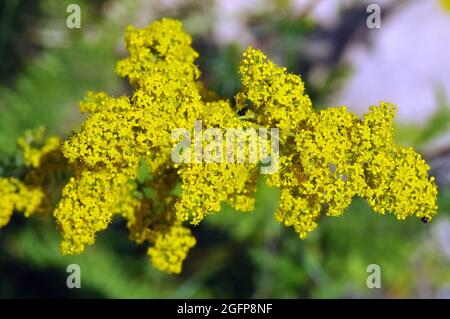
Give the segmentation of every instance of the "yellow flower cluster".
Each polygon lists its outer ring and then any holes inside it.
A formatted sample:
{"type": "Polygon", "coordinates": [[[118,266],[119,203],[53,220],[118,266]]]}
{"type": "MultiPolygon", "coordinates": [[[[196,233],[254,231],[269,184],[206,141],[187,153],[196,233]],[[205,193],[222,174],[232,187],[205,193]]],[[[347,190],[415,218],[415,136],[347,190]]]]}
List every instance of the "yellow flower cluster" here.
{"type": "Polygon", "coordinates": [[[30,188],[15,178],[0,178],[0,227],[2,227],[9,223],[12,215],[15,211],[19,212],[23,212],[26,217],[28,217],[38,210],[43,198],[43,193],[38,189],[30,188]]]}
{"type": "Polygon", "coordinates": [[[269,127],[279,127],[281,140],[285,141],[287,137],[291,135],[298,130],[300,125],[313,114],[313,110],[311,101],[308,96],[304,94],[304,85],[300,77],[296,75],[287,73],[285,68],[279,67],[269,60],[261,51],[250,48],[243,54],[244,58],[241,64],[240,71],[242,78],[243,89],[236,97],[236,104],[239,109],[243,109],[250,106],[252,111],[256,114],[257,123],[269,127]]]}
{"type": "Polygon", "coordinates": [[[172,273],[180,273],[182,268],[182,264],[191,248],[196,244],[196,240],[192,236],[189,230],[181,226],[173,226],[166,232],[158,233],[154,246],[150,247],[147,254],[150,256],[152,264],[157,268],[172,273]]]}
{"type": "Polygon", "coordinates": [[[304,86],[299,76],[286,73],[286,69],[276,66],[259,51],[249,48],[245,54],[240,70],[243,78],[243,88],[236,98],[241,107],[248,107],[257,114],[257,123],[261,125],[271,125],[280,128],[282,141],[279,171],[268,178],[268,184],[282,188],[280,203],[275,215],[278,221],[294,228],[302,238],[317,227],[317,222],[321,214],[325,213],[329,216],[340,216],[349,205],[354,197],[358,196],[366,199],[376,213],[393,212],[400,221],[413,214],[425,221],[430,221],[437,210],[436,200],[437,190],[433,177],[428,178],[428,166],[418,153],[411,148],[406,149],[395,144],[393,119],[395,115],[395,105],[381,102],[380,106],[372,106],[362,119],[351,113],[344,107],[335,107],[316,112],[312,109],[310,100],[304,93],[304,86]]]}
{"type": "Polygon", "coordinates": [[[228,101],[211,101],[211,95],[197,81],[200,73],[193,60],[199,55],[191,48],[191,38],[181,30],[181,23],[175,20],[163,19],[142,30],[127,28],[126,45],[131,56],[118,63],[117,72],[123,76],[127,76],[135,87],[134,96],[114,98],[102,93],[89,93],[80,106],[81,110],[90,114],[80,131],[63,144],[63,154],[74,168],[75,175],[63,190],[63,196],[54,214],[61,228],[63,236],[62,253],[78,253],[94,242],[95,234],[107,227],[115,213],[125,216],[128,220],[132,238],[139,242],[146,240],[150,245],[149,254],[154,265],[164,271],[179,272],[182,261],[194,241],[189,230],[180,224],[191,217],[195,225],[208,213],[218,212],[222,202],[227,201],[236,208],[248,211],[253,209],[254,198],[250,197],[256,186],[257,164],[197,164],[175,165],[170,158],[173,147],[172,130],[179,128],[193,129],[196,120],[201,119],[206,127],[215,127],[223,129],[243,126],[228,101]],[[142,187],[155,191],[155,198],[138,199],[133,197],[136,187],[130,180],[136,180],[141,158],[149,169],[149,178],[142,182],[142,187]],[[158,228],[159,233],[155,234],[155,219],[144,215],[154,215],[155,202],[168,203],[158,208],[164,214],[173,214],[172,218],[162,219],[168,226],[158,228]],[[178,201],[167,200],[179,181],[182,191],[178,201]],[[135,211],[142,215],[142,206],[149,207],[143,216],[137,217],[135,211]],[[164,184],[156,181],[164,178],[164,184]],[[179,241],[173,238],[180,234],[179,241]],[[174,245],[180,246],[178,253],[174,245]]]}
{"type": "Polygon", "coordinates": [[[377,213],[393,212],[400,220],[414,214],[428,222],[436,212],[436,188],[433,178],[428,177],[428,166],[418,153],[395,144],[393,121],[396,107],[385,103],[372,107],[362,119],[348,112],[344,106],[315,112],[300,77],[273,63],[260,51],[250,48],[246,51],[241,65],[242,89],[235,97],[235,105],[207,90],[199,80],[200,72],[194,63],[199,54],[192,49],[190,36],[183,32],[181,22],[163,18],[143,29],[127,28],[125,40],[129,56],[118,63],[116,71],[120,75],[128,78],[134,89],[132,96],[113,97],[106,94],[89,92],[79,108],[88,115],[81,129],[61,145],[57,138],[50,138],[37,148],[29,141],[37,139],[25,137],[18,142],[23,148],[25,161],[31,168],[24,181],[36,188],[29,188],[14,178],[0,178],[0,227],[8,222],[13,210],[23,211],[29,216],[49,194],[39,184],[46,184],[52,172],[70,167],[72,176],[62,190],[62,195],[53,213],[62,234],[61,250],[65,254],[76,254],[93,244],[97,233],[107,228],[115,214],[123,216],[127,221],[131,240],[149,245],[148,254],[153,265],[162,271],[180,273],[183,261],[196,241],[183,222],[189,221],[196,226],[206,215],[219,212],[224,202],[241,211],[253,211],[259,164],[251,162],[203,161],[189,153],[190,161],[175,164],[171,156],[174,145],[172,131],[181,127],[194,132],[196,120],[202,122],[201,132],[212,127],[222,132],[230,128],[278,128],[280,145],[279,170],[267,178],[267,184],[281,188],[280,204],[275,214],[276,220],[293,227],[302,239],[316,227],[319,215],[340,216],[355,196],[364,197],[377,213]]]}
{"type": "Polygon", "coordinates": [[[114,98],[102,93],[90,93],[80,106],[81,110],[90,113],[80,132],[65,142],[62,149],[65,156],[74,169],[75,175],[64,188],[62,199],[54,213],[63,233],[62,251],[69,254],[81,252],[85,246],[93,243],[97,232],[105,229],[111,221],[112,215],[117,213],[127,218],[131,238],[138,242],[148,241],[151,247],[149,253],[154,266],[169,272],[179,272],[185,255],[194,242],[189,229],[183,227],[175,217],[174,201],[169,200],[171,190],[175,187],[176,179],[167,177],[176,174],[170,156],[172,148],[171,131],[178,127],[192,127],[195,119],[200,117],[203,106],[196,82],[199,72],[192,62],[197,54],[190,46],[191,40],[189,36],[181,32],[181,23],[173,20],[161,20],[142,30],[127,28],[126,44],[131,56],[117,65],[118,74],[128,77],[136,89],[131,98],[124,97],[114,98]],[[141,182],[143,189],[153,189],[156,193],[155,198],[135,198],[138,184],[129,182],[136,180],[141,158],[149,169],[151,176],[141,182]],[[180,240],[173,240],[178,233],[180,240]],[[161,176],[167,179],[161,184],[161,176]],[[164,215],[174,215],[168,219],[164,215]]]}
{"type": "Polygon", "coordinates": [[[60,171],[66,166],[60,150],[60,139],[57,137],[52,137],[45,139],[45,128],[40,128],[34,131],[26,131],[23,137],[19,138],[17,142],[23,153],[23,161],[28,170],[24,175],[22,181],[14,177],[0,177],[0,228],[9,223],[11,217],[14,212],[23,212],[26,217],[36,213],[44,214],[49,213],[52,209],[53,194],[49,186],[51,177],[54,172],[60,171]]]}
{"type": "Polygon", "coordinates": [[[44,142],[45,132],[45,128],[41,127],[33,131],[29,131],[25,132],[24,136],[18,139],[17,143],[23,151],[25,164],[34,168],[40,167],[42,159],[47,156],[51,153],[55,151],[59,150],[61,142],[59,138],[55,136],[49,137],[44,142]],[[43,145],[35,145],[38,144],[42,144],[43,141],[43,145]]]}

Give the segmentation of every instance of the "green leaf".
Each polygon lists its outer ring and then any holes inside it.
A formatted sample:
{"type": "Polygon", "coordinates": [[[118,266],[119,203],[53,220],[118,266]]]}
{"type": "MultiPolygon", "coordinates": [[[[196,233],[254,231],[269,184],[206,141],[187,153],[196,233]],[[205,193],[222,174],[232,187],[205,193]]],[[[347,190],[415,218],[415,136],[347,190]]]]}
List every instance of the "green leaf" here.
{"type": "Polygon", "coordinates": [[[149,199],[154,199],[156,195],[156,193],[152,188],[148,187],[144,187],[143,189],[143,193],[146,198],[149,199]]]}
{"type": "Polygon", "coordinates": [[[134,179],[130,179],[126,182],[130,185],[133,186],[133,189],[137,189],[137,184],[135,180],[134,179]]]}
{"type": "Polygon", "coordinates": [[[149,175],[150,171],[148,165],[145,161],[146,160],[141,159],[139,165],[137,173],[137,181],[142,184],[149,178],[149,175]]]}
{"type": "Polygon", "coordinates": [[[181,187],[181,183],[177,183],[175,187],[172,191],[172,194],[176,196],[181,196],[182,191],[181,187]]]}
{"type": "Polygon", "coordinates": [[[141,191],[135,190],[132,194],[134,198],[139,199],[139,200],[143,199],[144,195],[140,192],[141,191]]]}

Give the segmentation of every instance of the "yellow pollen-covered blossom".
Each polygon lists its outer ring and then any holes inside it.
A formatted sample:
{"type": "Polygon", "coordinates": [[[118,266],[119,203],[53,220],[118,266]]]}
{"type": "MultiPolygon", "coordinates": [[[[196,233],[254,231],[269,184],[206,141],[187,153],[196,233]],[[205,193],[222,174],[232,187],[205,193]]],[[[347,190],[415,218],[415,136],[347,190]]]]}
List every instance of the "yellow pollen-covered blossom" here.
{"type": "Polygon", "coordinates": [[[29,188],[20,181],[15,178],[0,178],[0,228],[8,224],[14,212],[23,212],[26,217],[28,217],[38,210],[38,208],[41,204],[44,195],[40,189],[36,188],[29,188]]]}
{"type": "Polygon", "coordinates": [[[345,107],[330,108],[317,112],[312,109],[308,96],[304,94],[304,87],[300,77],[286,73],[286,69],[275,65],[259,51],[249,47],[244,56],[240,71],[242,76],[243,88],[236,98],[240,107],[256,113],[256,122],[260,125],[273,125],[281,129],[281,144],[280,168],[278,172],[267,179],[269,185],[281,188],[280,203],[274,218],[288,226],[292,226],[302,239],[317,226],[317,222],[322,213],[332,216],[340,216],[356,196],[365,198],[376,212],[383,213],[388,211],[393,213],[401,220],[413,214],[426,221],[430,221],[437,211],[436,199],[437,189],[433,177],[428,177],[429,167],[412,148],[406,149],[395,144],[393,121],[396,109],[394,105],[382,102],[379,106],[371,106],[368,113],[361,119],[347,111],[345,107]]]}
{"type": "MultiPolygon", "coordinates": [[[[401,220],[412,215],[429,222],[437,212],[437,189],[433,178],[428,175],[429,167],[418,153],[395,143],[393,120],[397,109],[392,104],[381,102],[379,106],[372,106],[361,119],[342,106],[315,111],[301,78],[272,62],[259,50],[250,47],[244,54],[240,69],[242,88],[233,101],[221,99],[199,82],[200,72],[195,63],[198,54],[191,46],[191,37],[183,31],[181,21],[163,18],[142,29],[127,27],[125,41],[129,56],[117,63],[116,73],[127,78],[133,87],[133,95],[114,97],[102,92],[88,92],[79,109],[88,115],[80,129],[61,144],[59,138],[53,137],[44,140],[43,131],[28,132],[18,142],[23,151],[26,173],[20,181],[18,177],[0,177],[0,227],[8,223],[14,211],[24,212],[26,216],[42,211],[52,211],[62,235],[61,249],[63,254],[77,254],[94,243],[97,233],[108,228],[115,214],[126,219],[130,240],[140,244],[147,244],[150,261],[156,268],[169,273],[180,273],[187,254],[196,242],[185,222],[197,225],[207,216],[219,212],[224,202],[239,211],[248,212],[254,210],[256,186],[263,156],[250,161],[252,148],[264,146],[267,150],[274,151],[272,144],[258,136],[255,144],[243,150],[246,161],[224,161],[228,150],[214,146],[211,129],[222,137],[228,129],[240,130],[263,129],[279,144],[279,157],[272,157],[278,170],[266,176],[267,184],[281,189],[279,205],[275,213],[276,220],[294,229],[302,239],[316,228],[321,215],[340,216],[356,196],[364,198],[376,213],[392,212],[401,220]],[[184,161],[173,161],[174,148],[180,141],[173,138],[173,132],[180,129],[189,135],[188,144],[201,147],[203,153],[184,151],[180,154],[184,161]],[[56,173],[63,176],[60,199],[50,186],[56,173]],[[195,133],[205,137],[197,146],[195,133]],[[272,129],[278,129],[280,134],[272,135],[272,129]]],[[[232,142],[232,150],[242,150],[232,142]]]]}
{"type": "Polygon", "coordinates": [[[183,262],[189,251],[196,243],[195,238],[191,235],[191,231],[184,227],[178,225],[172,227],[166,232],[158,233],[153,246],[148,249],[148,254],[150,257],[152,264],[157,268],[163,271],[177,274],[181,272],[183,262]]]}
{"type": "MultiPolygon", "coordinates": [[[[181,185],[182,191],[180,199],[176,206],[177,216],[182,220],[187,220],[192,216],[192,224],[197,224],[208,214],[220,212],[222,202],[226,202],[238,210],[246,212],[253,210],[255,200],[253,195],[256,190],[256,184],[258,173],[258,166],[254,163],[243,163],[229,162],[225,161],[226,150],[222,149],[222,161],[209,163],[205,162],[199,163],[191,163],[181,164],[178,171],[182,184],[181,185]]],[[[225,101],[218,101],[216,102],[206,103],[203,115],[203,125],[220,129],[223,134],[227,128],[249,128],[252,124],[245,121],[239,120],[229,103],[225,101]]]]}
{"type": "Polygon", "coordinates": [[[55,136],[51,136],[44,141],[42,146],[32,145],[43,141],[45,132],[45,129],[42,127],[34,131],[27,131],[24,136],[18,139],[17,143],[22,149],[24,156],[24,160],[27,165],[34,168],[38,168],[43,157],[54,151],[59,149],[61,142],[59,138],[55,136]]]}
{"type": "Polygon", "coordinates": [[[127,183],[128,178],[126,175],[110,173],[106,171],[97,172],[86,170],[80,173],[76,178],[71,178],[68,184],[64,187],[61,200],[54,213],[60,227],[63,237],[63,241],[61,244],[61,249],[64,254],[74,254],[82,252],[85,246],[93,244],[95,240],[95,236],[98,231],[105,230],[111,221],[112,216],[115,212],[124,214],[126,209],[133,209],[139,202],[128,199],[131,197],[131,185],[127,183]],[[119,212],[116,211],[120,208],[119,212]]]}
{"type": "Polygon", "coordinates": [[[182,31],[182,22],[176,20],[164,18],[159,21],[154,22],[144,29],[137,29],[132,26],[127,27],[125,41],[126,47],[130,55],[129,57],[119,62],[116,69],[118,74],[123,77],[128,76],[132,84],[137,85],[142,76],[156,67],[168,68],[176,68],[182,73],[191,78],[196,78],[200,75],[197,68],[194,64],[194,60],[198,57],[198,53],[191,47],[192,38],[182,31]]]}
{"type": "Polygon", "coordinates": [[[304,94],[304,84],[300,76],[287,73],[286,68],[279,67],[272,62],[260,51],[250,47],[244,54],[244,58],[240,67],[243,88],[241,92],[237,94],[236,99],[237,107],[241,109],[250,106],[252,110],[256,113],[257,122],[268,127],[279,127],[282,141],[287,136],[298,130],[302,122],[309,118],[313,114],[313,110],[310,98],[304,94]]]}
{"type": "MultiPolygon", "coordinates": [[[[168,204],[171,190],[176,186],[171,177],[167,183],[155,183],[153,177],[160,176],[167,179],[175,170],[171,157],[173,142],[171,135],[172,130],[181,127],[193,128],[194,122],[206,112],[198,83],[199,71],[193,63],[198,54],[191,47],[191,37],[181,31],[181,23],[175,20],[163,19],[142,30],[127,28],[126,44],[131,56],[118,63],[117,72],[123,76],[127,76],[136,89],[132,97],[111,97],[102,92],[98,93],[89,92],[80,105],[81,112],[88,112],[88,117],[80,131],[65,142],[62,148],[63,153],[73,167],[75,175],[63,190],[62,198],[54,214],[63,233],[62,251],[69,254],[82,252],[85,246],[93,244],[96,233],[107,228],[114,214],[119,214],[127,218],[131,238],[139,243],[147,241],[151,247],[165,245],[164,237],[173,239],[176,234],[182,235],[183,247],[188,250],[194,244],[186,239],[185,232],[167,232],[181,222],[176,220],[172,202],[168,204]],[[153,228],[156,221],[146,216],[154,214],[155,200],[141,197],[148,190],[154,191],[161,203],[167,203],[157,210],[170,211],[174,218],[159,219],[160,232],[156,234],[153,228]],[[141,160],[149,170],[147,179],[136,182],[141,160]],[[100,198],[102,203],[96,203],[100,198]]],[[[177,272],[186,253],[178,255],[179,267],[163,269],[169,272],[177,272]]],[[[151,260],[155,263],[162,259],[153,254],[151,260]]]]}

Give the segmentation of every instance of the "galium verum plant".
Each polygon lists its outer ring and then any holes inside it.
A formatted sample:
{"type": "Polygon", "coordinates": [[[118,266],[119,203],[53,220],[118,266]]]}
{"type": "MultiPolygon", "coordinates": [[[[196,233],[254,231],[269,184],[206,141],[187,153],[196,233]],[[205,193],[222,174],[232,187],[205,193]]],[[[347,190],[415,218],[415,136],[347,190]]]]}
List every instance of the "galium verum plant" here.
{"type": "Polygon", "coordinates": [[[63,254],[78,254],[94,242],[97,233],[106,229],[115,214],[126,218],[131,240],[149,245],[148,254],[155,268],[171,273],[180,273],[184,259],[196,242],[185,222],[197,225],[205,216],[219,212],[224,202],[240,211],[248,212],[254,209],[256,184],[259,172],[257,163],[203,162],[174,163],[170,158],[175,142],[170,135],[173,130],[179,128],[194,129],[195,120],[201,120],[204,128],[278,128],[280,148],[278,171],[265,177],[268,185],[281,188],[279,206],[275,213],[276,220],[294,229],[303,240],[315,228],[321,215],[340,216],[355,197],[363,197],[377,213],[391,212],[400,220],[413,215],[428,223],[436,213],[437,189],[433,177],[428,176],[429,165],[411,148],[397,145],[394,140],[394,126],[395,106],[386,102],[373,107],[361,118],[349,112],[344,105],[315,112],[300,77],[273,63],[259,50],[247,48],[240,66],[242,88],[232,103],[217,96],[205,88],[199,79],[200,72],[195,63],[198,54],[191,46],[191,37],[183,32],[181,21],[162,18],[143,29],[127,27],[125,39],[129,56],[117,64],[116,73],[127,78],[135,90],[131,96],[112,97],[104,93],[89,92],[80,105],[80,110],[88,115],[80,130],[63,143],[56,137],[44,138],[42,131],[28,132],[17,142],[22,149],[27,169],[24,176],[0,177],[0,226],[5,226],[15,211],[29,215],[52,213],[62,234],[61,250],[63,254]],[[72,172],[59,197],[55,195],[53,179],[68,171],[72,172]]]}

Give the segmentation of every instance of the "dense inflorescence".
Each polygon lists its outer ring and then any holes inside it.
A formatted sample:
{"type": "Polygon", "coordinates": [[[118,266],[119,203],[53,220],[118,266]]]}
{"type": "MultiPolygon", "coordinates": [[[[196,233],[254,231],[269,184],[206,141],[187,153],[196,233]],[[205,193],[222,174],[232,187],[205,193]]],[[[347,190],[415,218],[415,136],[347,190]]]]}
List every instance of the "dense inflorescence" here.
{"type": "Polygon", "coordinates": [[[279,206],[275,214],[276,220],[294,228],[302,239],[316,227],[320,215],[340,216],[355,197],[364,197],[376,213],[392,212],[401,220],[413,215],[428,221],[435,215],[437,190],[433,177],[428,176],[429,165],[413,149],[395,145],[393,120],[396,106],[386,103],[371,107],[361,119],[347,110],[344,106],[315,111],[309,98],[305,93],[302,79],[271,62],[261,51],[251,48],[246,51],[240,69],[243,87],[232,102],[220,99],[199,82],[200,72],[195,63],[198,54],[191,46],[191,37],[183,32],[181,22],[164,18],[142,29],[128,28],[126,32],[126,47],[130,55],[118,63],[116,71],[120,76],[127,77],[134,90],[132,96],[113,97],[106,94],[89,92],[79,108],[88,115],[80,130],[61,144],[58,138],[49,138],[37,146],[31,144],[34,139],[26,136],[18,141],[29,169],[23,181],[10,177],[0,178],[0,226],[6,225],[14,211],[23,211],[27,217],[36,211],[51,211],[51,197],[45,185],[56,172],[70,169],[71,173],[53,212],[62,235],[61,251],[65,254],[76,254],[93,244],[97,233],[106,229],[116,214],[126,218],[131,240],[149,245],[148,254],[154,267],[167,272],[180,273],[183,260],[196,242],[185,222],[196,225],[207,215],[219,212],[224,202],[241,211],[253,211],[260,164],[253,162],[201,161],[196,159],[175,163],[171,157],[174,145],[172,131],[181,127],[193,132],[197,120],[202,122],[201,131],[212,128],[224,131],[229,128],[279,128],[280,153],[275,173],[265,177],[268,184],[281,189],[279,206]]]}

